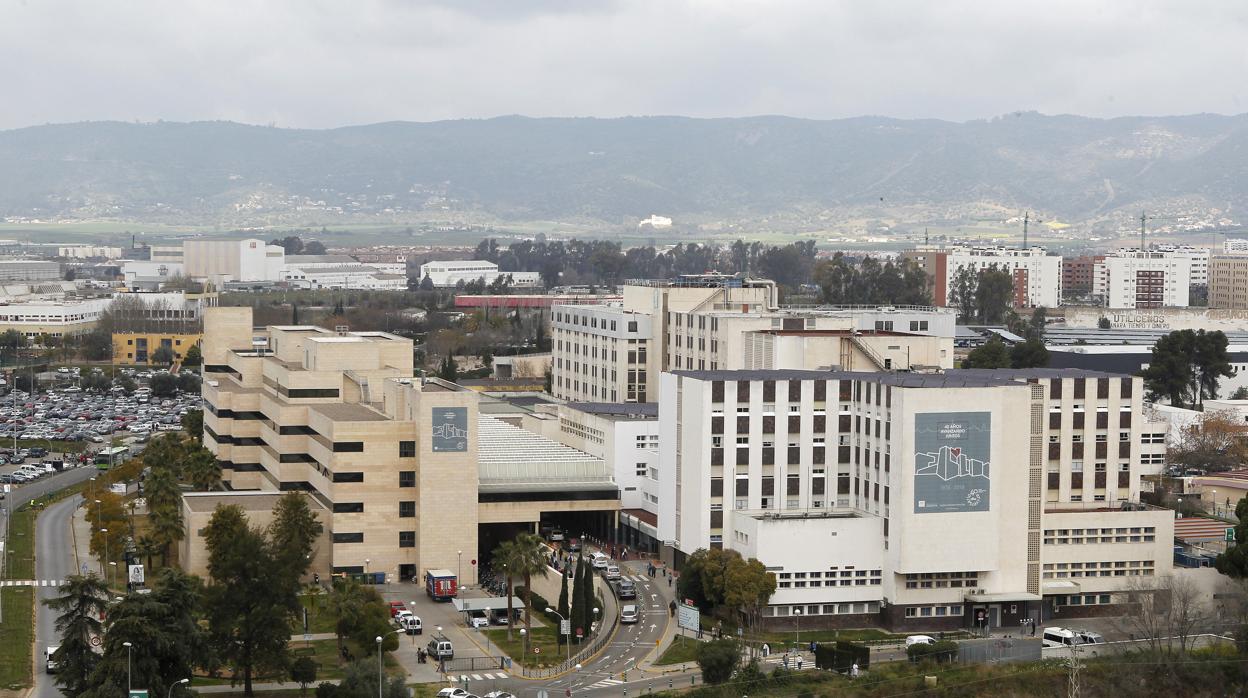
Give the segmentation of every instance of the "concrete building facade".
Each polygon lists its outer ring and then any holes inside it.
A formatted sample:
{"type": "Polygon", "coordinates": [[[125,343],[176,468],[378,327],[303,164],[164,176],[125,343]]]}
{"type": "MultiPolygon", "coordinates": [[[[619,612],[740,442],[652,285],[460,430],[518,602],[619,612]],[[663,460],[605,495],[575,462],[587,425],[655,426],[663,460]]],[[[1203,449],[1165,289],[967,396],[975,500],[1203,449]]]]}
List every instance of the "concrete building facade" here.
{"type": "Polygon", "coordinates": [[[659,527],[663,555],[675,565],[699,548],[723,547],[756,557],[777,574],[778,588],[763,616],[769,625],[789,628],[800,611],[802,627],[860,627],[865,624],[901,628],[1011,627],[1027,617],[1043,621],[1097,611],[1096,607],[1126,602],[1121,592],[1130,577],[1164,575],[1171,566],[1172,513],[1139,505],[1140,474],[1160,469],[1140,464],[1142,452],[1165,445],[1143,444],[1142,387],[1138,378],[1042,369],[1027,371],[951,371],[934,375],[813,371],[678,371],[663,375],[659,400],[660,486],[659,527]],[[1077,527],[1081,546],[1072,543],[1077,527]]]}
{"type": "Polygon", "coordinates": [[[1189,254],[1162,251],[1121,250],[1097,263],[1094,268],[1093,292],[1105,307],[1129,309],[1152,309],[1168,307],[1185,307],[1189,305],[1193,260],[1189,254]]]}
{"type": "Polygon", "coordinates": [[[458,569],[466,582],[498,541],[522,530],[537,531],[540,521],[554,518],[593,532],[610,531],[618,505],[618,491],[602,460],[480,414],[477,394],[448,382],[413,379],[412,340],[378,332],[339,333],[311,326],[275,326],[259,330],[252,328],[250,308],[212,308],[205,319],[204,362],[205,446],[218,457],[228,489],[265,492],[306,491],[329,511],[329,568],[316,571],[379,575],[388,580],[411,579],[431,568],[458,569]]]}
{"type": "Polygon", "coordinates": [[[152,261],[179,261],[183,263],[186,275],[194,279],[212,281],[220,285],[229,282],[261,282],[278,280],[284,261],[284,249],[259,239],[250,239],[232,240],[187,240],[182,243],[182,260],[163,259],[157,260],[154,248],[152,261]]]}
{"type": "Polygon", "coordinates": [[[983,247],[923,245],[904,253],[903,257],[914,260],[927,275],[931,284],[933,303],[941,307],[948,307],[951,301],[950,297],[956,277],[965,269],[973,272],[994,266],[1010,272],[1014,282],[1013,306],[1017,308],[1043,307],[1054,308],[1060,305],[1063,291],[1062,258],[1048,254],[1044,248],[1036,247],[1025,249],[998,247],[983,247]]]}
{"type": "Polygon", "coordinates": [[[1209,261],[1209,289],[1208,302],[1210,308],[1221,309],[1248,310],[1248,254],[1213,255],[1209,261]]]}

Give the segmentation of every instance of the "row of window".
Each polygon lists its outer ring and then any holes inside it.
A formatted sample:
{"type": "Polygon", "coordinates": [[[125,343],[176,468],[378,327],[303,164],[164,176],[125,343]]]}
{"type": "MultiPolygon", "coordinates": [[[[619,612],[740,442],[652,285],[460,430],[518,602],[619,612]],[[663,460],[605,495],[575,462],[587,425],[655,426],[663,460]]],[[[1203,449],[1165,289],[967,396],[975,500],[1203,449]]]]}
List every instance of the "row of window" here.
{"type": "Polygon", "coordinates": [[[831,615],[872,614],[880,612],[880,603],[876,601],[864,602],[817,604],[780,605],[767,606],[763,608],[763,617],[775,617],[831,615]]]}
{"type": "MultiPolygon", "coordinates": [[[[360,532],[358,533],[334,533],[332,539],[333,544],[351,544],[364,542],[364,533],[360,532]]],[[[401,548],[415,548],[415,531],[398,531],[398,546],[401,548]]]]}
{"type": "Polygon", "coordinates": [[[905,618],[928,617],[958,617],[963,615],[963,607],[960,605],[933,605],[931,606],[913,606],[905,607],[905,618]]]}
{"type": "MultiPolygon", "coordinates": [[[[363,513],[365,509],[363,502],[338,502],[333,504],[332,509],[333,513],[363,513]]],[[[416,514],[416,501],[399,501],[399,518],[414,518],[416,514]]]]}

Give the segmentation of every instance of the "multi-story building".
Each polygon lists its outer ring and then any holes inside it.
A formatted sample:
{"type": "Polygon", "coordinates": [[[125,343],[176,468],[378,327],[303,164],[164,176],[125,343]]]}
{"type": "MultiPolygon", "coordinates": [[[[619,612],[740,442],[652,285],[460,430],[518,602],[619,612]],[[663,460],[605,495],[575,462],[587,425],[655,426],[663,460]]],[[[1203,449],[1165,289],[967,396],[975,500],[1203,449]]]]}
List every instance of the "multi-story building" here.
{"type": "Polygon", "coordinates": [[[1009,271],[1013,278],[1013,304],[1015,308],[1044,307],[1056,307],[1060,305],[1063,290],[1062,258],[1050,255],[1041,247],[1019,248],[922,245],[904,253],[903,257],[913,260],[924,270],[930,281],[934,305],[947,308],[953,300],[951,296],[955,280],[964,269],[973,272],[992,267],[1009,271]]]}
{"type": "Polygon", "coordinates": [[[654,399],[659,373],[669,370],[720,370],[744,368],[816,368],[834,366],[864,370],[901,370],[919,366],[952,368],[955,315],[952,311],[924,306],[869,307],[855,306],[777,307],[772,282],[706,275],[665,282],[633,282],[624,287],[623,302],[587,306],[555,305],[552,310],[553,391],[556,397],[573,401],[645,402],[654,399]]]}
{"type": "MultiPolygon", "coordinates": [[[[497,542],[523,530],[537,531],[541,520],[606,537],[611,534],[618,509],[618,490],[603,460],[480,413],[478,394],[448,382],[414,379],[412,340],[381,332],[336,332],[312,326],[273,326],[258,331],[252,328],[251,308],[210,308],[204,327],[204,444],[219,459],[228,493],[204,493],[185,501],[187,520],[212,508],[212,497],[253,507],[261,519],[272,499],[231,500],[236,491],[306,491],[326,510],[329,550],[320,572],[370,573],[390,580],[411,578],[432,567],[459,570],[460,578],[470,582],[478,561],[485,562],[497,542]]],[[[194,532],[183,548],[203,545],[194,532]]]]}
{"type": "Polygon", "coordinates": [[[111,304],[111,299],[88,299],[75,301],[51,302],[32,302],[16,303],[0,306],[0,332],[14,330],[31,339],[43,334],[55,337],[85,334],[95,329],[101,317],[111,304]]]}
{"type": "Polygon", "coordinates": [[[199,345],[202,338],[202,334],[145,333],[116,333],[112,335],[113,350],[112,357],[113,363],[125,365],[147,364],[152,362],[154,354],[162,347],[169,349],[175,362],[181,362],[191,347],[199,345]]]}
{"type": "Polygon", "coordinates": [[[1152,309],[1166,307],[1187,307],[1189,303],[1193,264],[1192,257],[1185,253],[1158,251],[1121,250],[1108,256],[1094,266],[1094,293],[1106,308],[1152,309]]]}
{"type": "Polygon", "coordinates": [[[1229,238],[1224,241],[1223,248],[1223,252],[1226,254],[1233,254],[1248,253],[1248,240],[1229,238]]]}
{"type": "Polygon", "coordinates": [[[182,261],[187,277],[199,280],[208,280],[220,285],[230,282],[270,282],[278,280],[284,262],[285,252],[283,248],[258,239],[230,240],[187,240],[182,243],[182,259],[164,258],[158,259],[154,247],[151,261],[182,261]]]}
{"type": "Polygon", "coordinates": [[[1226,254],[1212,256],[1209,261],[1209,289],[1208,302],[1210,308],[1243,310],[1248,308],[1248,254],[1226,254]]]}
{"type": "Polygon", "coordinates": [[[522,427],[602,459],[607,463],[620,490],[619,543],[633,550],[657,554],[661,542],[657,532],[657,518],[660,499],[658,467],[659,436],[657,403],[570,403],[559,405],[538,405],[533,413],[524,417],[522,427]]]}
{"type": "Polygon", "coordinates": [[[1165,451],[1164,435],[1154,444],[1155,425],[1144,423],[1141,378],[1088,372],[1036,369],[1016,371],[949,371],[938,374],[870,373],[830,371],[678,371],[663,375],[659,399],[659,534],[664,558],[677,565],[698,548],[724,547],[761,559],[778,577],[778,588],[763,616],[769,624],[783,626],[801,612],[803,627],[882,625],[899,628],[1011,627],[1028,618],[1044,621],[1087,612],[1086,607],[1125,602],[1121,592],[1131,577],[1166,574],[1171,565],[1172,512],[1139,505],[1140,475],[1162,468],[1151,456],[1165,451]]]}
{"type": "Polygon", "coordinates": [[[482,281],[488,285],[500,277],[510,277],[511,285],[522,287],[540,286],[542,282],[540,273],[515,271],[507,272],[500,271],[497,264],[482,260],[451,260],[427,262],[419,267],[419,279],[423,281],[427,277],[435,287],[453,287],[461,282],[466,283],[477,281],[482,281]]]}
{"type": "Polygon", "coordinates": [[[1096,263],[1104,260],[1104,255],[1083,256],[1063,258],[1061,267],[1062,273],[1062,289],[1064,294],[1073,295],[1084,295],[1089,294],[1093,291],[1094,270],[1096,263]]]}
{"type": "Polygon", "coordinates": [[[722,310],[744,314],[752,314],[774,309],[777,300],[774,283],[714,275],[682,277],[674,281],[631,282],[625,286],[623,302],[601,305],[555,305],[552,309],[552,389],[555,396],[565,400],[583,402],[653,402],[659,373],[668,368],[666,348],[672,340],[669,325],[676,313],[722,310]]]}

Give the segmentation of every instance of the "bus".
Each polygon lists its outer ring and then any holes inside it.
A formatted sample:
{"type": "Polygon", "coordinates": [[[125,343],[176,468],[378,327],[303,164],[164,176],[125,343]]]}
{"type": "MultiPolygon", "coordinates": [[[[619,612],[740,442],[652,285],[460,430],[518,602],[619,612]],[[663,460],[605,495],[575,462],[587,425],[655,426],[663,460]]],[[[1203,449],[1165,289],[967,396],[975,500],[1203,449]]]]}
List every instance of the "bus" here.
{"type": "Polygon", "coordinates": [[[112,465],[119,464],[125,461],[129,455],[129,451],[128,447],[121,446],[102,449],[96,453],[94,462],[98,470],[108,470],[112,465]]]}

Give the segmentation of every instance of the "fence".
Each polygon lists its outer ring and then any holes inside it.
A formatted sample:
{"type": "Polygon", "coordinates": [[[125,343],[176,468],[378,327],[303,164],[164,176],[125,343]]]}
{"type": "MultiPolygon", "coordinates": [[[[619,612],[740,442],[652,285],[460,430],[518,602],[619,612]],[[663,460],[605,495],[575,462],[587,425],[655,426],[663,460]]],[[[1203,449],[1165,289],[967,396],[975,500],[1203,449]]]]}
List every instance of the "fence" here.
{"type": "Polygon", "coordinates": [[[612,640],[618,621],[618,614],[614,613],[608,614],[604,612],[604,620],[609,619],[609,623],[599,630],[595,638],[570,658],[556,665],[539,668],[532,668],[521,665],[513,665],[513,669],[518,669],[518,673],[525,678],[534,679],[547,678],[562,674],[576,667],[579,663],[596,654],[612,640]]]}
{"type": "Polygon", "coordinates": [[[453,673],[463,671],[485,671],[505,668],[505,658],[501,657],[487,656],[489,657],[464,657],[442,660],[440,669],[441,673],[453,673]]]}

